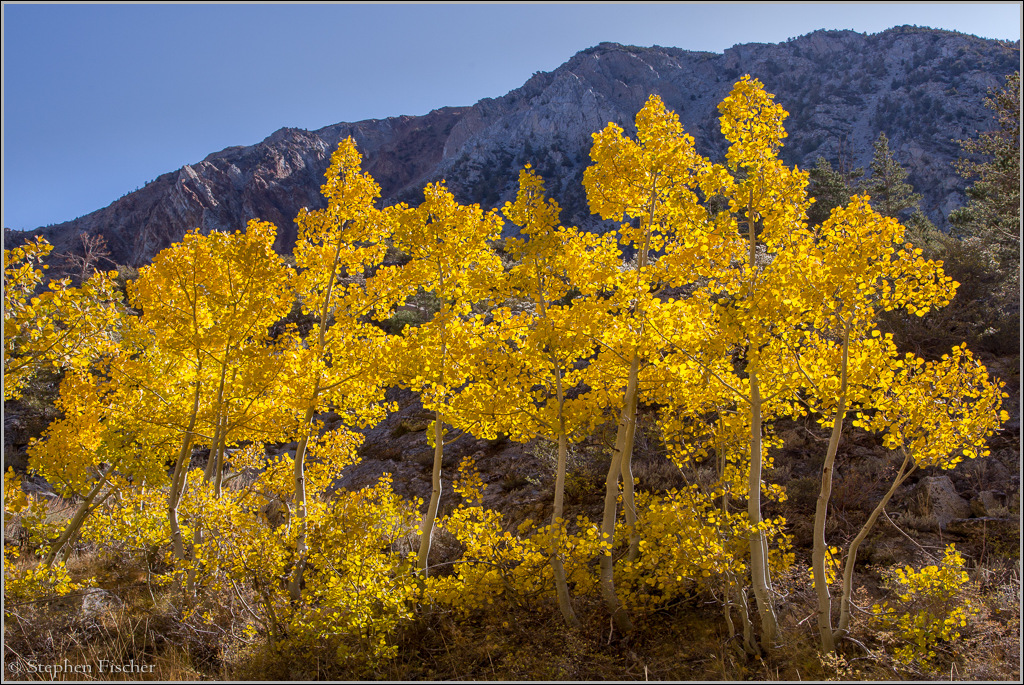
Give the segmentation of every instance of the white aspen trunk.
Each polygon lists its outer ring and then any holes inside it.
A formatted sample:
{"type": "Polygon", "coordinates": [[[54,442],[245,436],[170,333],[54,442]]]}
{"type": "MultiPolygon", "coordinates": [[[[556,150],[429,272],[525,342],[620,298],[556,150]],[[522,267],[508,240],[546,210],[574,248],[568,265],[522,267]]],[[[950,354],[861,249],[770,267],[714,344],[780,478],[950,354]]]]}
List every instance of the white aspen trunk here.
{"type": "Polygon", "coordinates": [[[846,412],[848,373],[848,353],[851,327],[848,323],[845,331],[841,364],[841,382],[839,398],[834,417],[832,431],[822,472],[821,486],[816,505],[813,533],[812,570],[818,605],[818,624],[823,651],[830,652],[835,650],[831,613],[832,609],[826,570],[826,560],[828,552],[828,546],[825,536],[825,527],[834,471],[834,465],[846,412]]]}
{"type": "MultiPolygon", "coordinates": [[[[92,504],[116,466],[116,462],[110,465],[83,500],[57,540],[51,547],[44,561],[46,567],[52,567],[60,552],[74,539],[91,510],[92,504]]],[[[97,506],[103,502],[110,493],[108,492],[97,504],[97,506]]]]}
{"type": "Polygon", "coordinates": [[[193,407],[176,462],[168,502],[168,518],[171,531],[172,543],[175,556],[178,561],[184,561],[186,557],[180,524],[178,518],[178,505],[187,483],[193,436],[200,401],[201,383],[197,380],[193,407]]]}
{"type": "Polygon", "coordinates": [[[637,528],[637,515],[635,503],[635,486],[631,466],[631,458],[633,450],[637,417],[637,410],[638,400],[637,393],[634,393],[630,410],[631,421],[629,423],[626,431],[624,453],[621,469],[621,475],[623,483],[623,504],[626,523],[629,536],[629,545],[626,557],[626,561],[634,561],[638,558],[640,537],[637,528]]]}
{"type": "MultiPolygon", "coordinates": [[[[749,371],[751,425],[750,444],[750,468],[748,482],[748,519],[752,530],[749,540],[751,580],[762,628],[761,640],[766,652],[776,643],[778,628],[768,562],[767,535],[759,528],[762,521],[760,501],[763,463],[762,425],[762,400],[756,371],[749,371]]],[[[747,208],[747,219],[749,254],[748,259],[749,279],[747,299],[753,301],[756,290],[756,226],[752,219],[753,189],[747,208]]]]}
{"type": "MultiPolygon", "coordinates": [[[[229,410],[225,408],[223,414],[224,414],[223,423],[224,424],[220,440],[215,469],[215,484],[214,482],[215,497],[219,499],[222,495],[223,481],[224,459],[226,455],[226,445],[227,435],[229,431],[229,410]]],[[[237,368],[233,372],[232,383],[234,383],[237,377],[237,368]]]]}
{"type": "MultiPolygon", "coordinates": [[[[564,420],[560,416],[561,425],[558,441],[558,451],[553,511],[551,524],[552,528],[552,535],[550,553],[550,561],[553,571],[557,597],[560,610],[567,624],[574,629],[579,628],[580,624],[572,608],[563,564],[560,555],[563,521],[564,494],[567,454],[567,438],[565,433],[564,420]]],[[[558,388],[561,395],[561,386],[559,378],[558,388]]]]}
{"type": "Polygon", "coordinates": [[[209,454],[206,465],[204,469],[204,480],[207,482],[213,482],[216,466],[216,460],[217,448],[220,443],[222,427],[222,418],[219,411],[216,418],[215,428],[213,437],[210,443],[209,454]]]}
{"type": "Polygon", "coordinates": [[[629,423],[635,419],[631,414],[630,410],[635,404],[639,363],[639,355],[634,355],[629,372],[624,406],[620,414],[616,440],[606,481],[606,490],[602,523],[602,541],[610,547],[604,550],[600,562],[600,584],[603,597],[617,628],[624,633],[633,630],[632,622],[617,596],[614,585],[612,549],[619,491],[618,484],[626,454],[626,438],[629,423]]]}
{"type": "Polygon", "coordinates": [[[761,415],[761,399],[756,373],[750,373],[751,401],[751,429],[750,472],[748,486],[748,516],[752,531],[750,537],[751,579],[762,627],[762,645],[767,650],[775,643],[777,634],[777,621],[775,613],[768,563],[766,534],[758,528],[762,521],[760,506],[763,455],[761,415]]]}
{"type": "Polygon", "coordinates": [[[214,464],[214,498],[221,499],[223,488],[223,465],[226,447],[226,440],[228,429],[228,417],[225,409],[225,414],[222,420],[223,426],[220,437],[217,444],[216,456],[214,464]]]}
{"type": "MultiPolygon", "coordinates": [[[[219,409],[223,390],[223,373],[217,401],[218,411],[216,418],[214,434],[210,444],[206,467],[204,469],[204,480],[206,484],[210,483],[216,471],[217,450],[221,442],[223,427],[219,409]]],[[[189,555],[194,555],[194,549],[203,543],[204,532],[201,524],[198,520],[194,526],[192,544],[189,555]]],[[[194,567],[188,573],[186,588],[189,596],[194,598],[196,591],[196,581],[198,569],[194,567]]]]}
{"type": "Polygon", "coordinates": [[[307,448],[313,413],[312,405],[307,411],[305,419],[306,431],[297,446],[293,464],[293,479],[295,491],[296,551],[296,559],[292,574],[288,584],[289,594],[292,601],[297,602],[301,599],[301,595],[306,557],[308,553],[306,538],[306,513],[307,499],[304,472],[305,454],[307,448]]]}
{"type": "MultiPolygon", "coordinates": [[[[562,383],[562,373],[557,357],[549,352],[549,357],[555,377],[559,424],[558,437],[558,448],[552,520],[551,519],[552,535],[549,560],[552,567],[557,599],[560,611],[568,626],[573,629],[579,629],[580,623],[573,610],[563,563],[560,554],[562,542],[562,532],[564,513],[564,494],[567,463],[567,437],[564,413],[564,391],[562,383]]],[[[539,263],[534,260],[534,271],[536,282],[536,301],[540,318],[547,319],[547,310],[543,278],[539,263]]]]}
{"type": "Polygon", "coordinates": [[[223,427],[223,403],[224,391],[227,367],[227,354],[225,351],[225,359],[221,366],[221,371],[215,405],[216,409],[215,420],[215,428],[213,438],[210,444],[208,460],[204,472],[204,478],[207,482],[211,482],[214,478],[216,466],[216,452],[221,439],[221,434],[223,427]]]}
{"type": "Polygon", "coordinates": [[[440,411],[435,411],[434,438],[435,436],[434,459],[432,471],[432,490],[427,512],[421,522],[420,535],[420,543],[417,560],[417,567],[425,576],[427,572],[430,547],[442,489],[441,473],[443,457],[443,417],[440,411]]]}
{"type": "MultiPolygon", "coordinates": [[[[297,603],[301,598],[304,572],[308,551],[306,542],[307,526],[307,496],[305,484],[304,469],[306,450],[321,388],[321,377],[318,372],[303,421],[304,432],[296,449],[293,468],[293,478],[295,495],[296,560],[288,586],[291,600],[297,603]]],[[[343,241],[340,229],[333,259],[332,267],[320,312],[320,323],[317,342],[318,358],[323,359],[325,344],[325,334],[333,290],[337,275],[343,241]]]]}
{"type": "MultiPolygon", "coordinates": [[[[634,348],[634,359],[630,369],[630,380],[635,386],[629,406],[629,421],[625,427],[625,431],[621,475],[623,483],[623,504],[629,542],[626,557],[627,561],[634,561],[638,558],[640,537],[636,528],[637,516],[635,501],[635,487],[631,464],[634,445],[638,406],[638,389],[639,351],[634,348]]],[[[651,234],[655,219],[657,203],[657,183],[660,177],[656,174],[652,181],[649,202],[649,210],[645,229],[643,246],[638,256],[637,279],[637,296],[641,298],[640,291],[644,270],[648,266],[651,234]]],[[[642,310],[638,334],[638,342],[644,338],[645,323],[642,310]]]]}
{"type": "Polygon", "coordinates": [[[905,451],[904,460],[890,489],[872,512],[868,519],[850,545],[844,567],[840,614],[838,625],[833,638],[838,639],[847,634],[849,626],[852,589],[852,578],[857,555],[860,546],[877,521],[880,515],[897,489],[917,467],[913,465],[908,471],[907,467],[910,462],[910,456],[905,451]]]}

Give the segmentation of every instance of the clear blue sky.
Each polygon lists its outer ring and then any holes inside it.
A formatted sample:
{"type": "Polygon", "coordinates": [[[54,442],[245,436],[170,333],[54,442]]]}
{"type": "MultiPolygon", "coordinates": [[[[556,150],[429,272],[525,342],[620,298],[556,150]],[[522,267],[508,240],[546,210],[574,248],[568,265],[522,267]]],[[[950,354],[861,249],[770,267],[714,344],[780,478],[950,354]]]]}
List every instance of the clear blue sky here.
{"type": "Polygon", "coordinates": [[[702,3],[605,3],[225,5],[47,5],[3,3],[3,226],[22,230],[68,220],[100,208],[160,175],[228,146],[255,144],[283,125],[312,129],[334,123],[425,112],[447,105],[470,105],[484,97],[498,97],[523,84],[536,71],[552,71],[578,51],[605,41],[644,46],[658,45],[717,52],[743,42],[779,42],[823,28],[875,33],[896,25],[913,24],[1008,40],[1020,40],[1020,3],[908,4],[702,3]]]}

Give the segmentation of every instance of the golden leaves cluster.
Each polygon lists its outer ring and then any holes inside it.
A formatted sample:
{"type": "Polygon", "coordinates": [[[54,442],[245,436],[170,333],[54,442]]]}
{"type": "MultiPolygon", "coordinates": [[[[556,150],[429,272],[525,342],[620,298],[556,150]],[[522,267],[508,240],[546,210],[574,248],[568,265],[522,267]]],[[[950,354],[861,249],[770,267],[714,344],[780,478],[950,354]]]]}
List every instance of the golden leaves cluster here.
{"type": "MultiPolygon", "coordinates": [[[[758,492],[748,482],[753,404],[763,415],[765,449],[780,445],[772,420],[811,414],[828,427],[840,393],[847,392],[859,426],[882,433],[887,447],[908,451],[919,465],[949,466],[987,453],[985,442],[1004,419],[1001,388],[963,345],[935,363],[900,354],[875,325],[880,312],[899,308],[918,315],[949,303],[957,284],[906,241],[902,225],[873,211],[868,196],[855,197],[817,228],[807,224],[807,174],[780,161],[786,113],[756,79],[745,77],[721,104],[721,129],[729,145],[724,166],[702,157],[674,114],[654,95],[637,115],[635,140],[613,123],[596,134],[584,183],[593,213],[620,223],[620,230],[599,236],[559,224],[559,207],[531,167],[521,171],[516,198],[502,210],[521,235],[504,241],[507,269],[497,251],[503,224],[501,213],[458,203],[443,182],[427,185],[421,205],[378,208],[380,192],[350,138],[333,154],[322,190],[328,207],[299,213],[294,268],[273,251],[278,229],[257,220],[236,234],[194,231],[158,255],[120,299],[108,273],[76,288],[58,281],[42,289],[42,241],[5,253],[5,397],[16,395],[39,362],[66,368],[59,406],[63,415],[32,448],[32,467],[68,493],[117,492],[97,509],[86,535],[117,530],[135,554],[167,544],[171,533],[161,507],[174,455],[194,447],[225,454],[226,489],[193,477],[180,502],[182,533],[193,542],[186,557],[172,562],[204,591],[233,593],[262,632],[280,644],[330,643],[342,661],[364,650],[385,659],[394,649],[387,636],[424,596],[469,612],[500,600],[532,604],[553,587],[552,554],[558,554],[577,595],[598,591],[593,561],[608,551],[596,526],[584,518],[510,532],[499,514],[482,506],[484,482],[468,462],[455,489],[465,501],[439,523],[466,548],[452,574],[414,583],[413,561],[401,546],[417,525],[416,505],[397,498],[386,478],[373,488],[327,495],[358,457],[359,429],[374,426],[391,408],[383,393],[396,384],[414,390],[439,421],[480,438],[579,442],[620,407],[634,359],[639,401],[661,407],[656,423],[674,461],[716,460],[716,484],[708,491],[687,490],[637,498],[637,531],[618,530],[616,545],[640,533],[640,557],[618,568],[618,588],[627,607],[646,610],[734,578],[744,570],[746,540],[757,531],[774,540],[777,563],[791,560],[780,519],[751,524],[728,507],[758,492]],[[433,296],[439,307],[427,319],[392,336],[376,325],[419,294],[433,296]],[[283,581],[301,560],[308,570],[300,597],[288,596],[283,581]],[[305,453],[269,458],[263,445],[292,441],[305,453]],[[328,412],[338,419],[337,428],[322,430],[328,412]]],[[[783,498],[781,488],[759,485],[769,497],[783,498]]],[[[55,570],[45,581],[63,588],[55,570]]]]}

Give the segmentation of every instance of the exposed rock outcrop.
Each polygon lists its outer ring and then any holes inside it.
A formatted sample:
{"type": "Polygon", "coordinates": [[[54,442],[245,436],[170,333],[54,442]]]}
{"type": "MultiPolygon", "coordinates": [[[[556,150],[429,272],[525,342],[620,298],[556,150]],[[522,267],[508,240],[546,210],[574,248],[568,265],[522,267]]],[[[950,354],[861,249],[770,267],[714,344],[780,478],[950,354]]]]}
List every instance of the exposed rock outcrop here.
{"type": "Polygon", "coordinates": [[[642,48],[606,43],[580,52],[552,73],[537,73],[521,87],[500,98],[482,100],[471,107],[443,108],[428,114],[332,125],[315,131],[282,128],[257,145],[230,147],[161,177],[107,207],[70,222],[39,229],[61,251],[75,250],[80,232],[104,235],[116,262],[139,266],[191,229],[238,230],[252,217],[274,222],[281,230],[277,248],[288,253],[295,241],[294,218],[301,207],[322,207],[319,189],[332,151],[343,137],[351,135],[365,155],[365,168],[381,183],[385,203],[419,200],[424,183],[445,179],[459,200],[495,208],[514,196],[519,167],[529,160],[542,174],[563,208],[563,221],[598,230],[601,226],[589,213],[581,184],[593,133],[613,121],[631,130],[633,117],[651,93],[660,95],[695,137],[700,152],[720,159],[726,146],[718,131],[717,105],[744,72],[760,78],[790,114],[785,160],[810,168],[819,155],[848,166],[867,166],[878,132],[886,132],[895,155],[911,171],[910,180],[924,196],[922,208],[941,226],[950,209],[964,203],[963,183],[950,164],[960,154],[954,139],[966,138],[989,126],[990,115],[981,104],[987,90],[1000,84],[1020,63],[1014,46],[947,31],[902,27],[871,35],[845,31],[818,31],[782,44],[740,44],[719,54],[660,47],[642,48]]]}

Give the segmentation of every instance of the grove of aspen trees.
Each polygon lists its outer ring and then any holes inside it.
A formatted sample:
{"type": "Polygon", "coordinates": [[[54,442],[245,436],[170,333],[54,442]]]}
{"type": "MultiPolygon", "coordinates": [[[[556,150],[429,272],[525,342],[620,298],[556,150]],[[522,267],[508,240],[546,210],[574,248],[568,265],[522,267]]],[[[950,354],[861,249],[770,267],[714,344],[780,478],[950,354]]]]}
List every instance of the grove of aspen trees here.
{"type": "MultiPolygon", "coordinates": [[[[591,212],[619,227],[602,235],[559,225],[560,208],[530,165],[520,172],[518,196],[499,211],[460,205],[442,182],[426,186],[422,205],[379,207],[380,187],[361,167],[361,155],[350,138],[334,151],[322,190],[327,208],[300,213],[293,260],[275,253],[276,226],[255,220],[236,234],[194,231],[161,253],[121,290],[115,272],[99,272],[83,284],[43,280],[43,260],[51,249],[42,239],[5,252],[4,399],[17,398],[40,367],[60,369],[59,416],[30,447],[30,467],[76,507],[67,520],[48,521],[42,501],[25,495],[13,470],[4,475],[5,515],[18,514],[37,543],[28,560],[5,544],[6,596],[29,599],[67,594],[89,582],[68,575],[67,556],[82,541],[145,561],[150,586],[168,589],[183,614],[211,620],[228,609],[273,650],[301,655],[325,651],[335,660],[393,658],[393,633],[424,605],[441,605],[465,617],[505,601],[561,616],[568,630],[581,629],[575,608],[584,597],[604,603],[612,630],[628,635],[638,618],[686,596],[713,597],[740,650],[758,656],[784,640],[773,579],[795,564],[785,519],[761,514],[787,493],[763,477],[783,439],[774,427],[783,420],[814,420],[831,435],[822,451],[811,566],[803,574],[817,601],[817,614],[803,627],[816,632],[822,653],[836,650],[850,632],[858,550],[896,490],[914,471],[987,456],[986,440],[1005,422],[1002,387],[963,344],[933,362],[902,352],[876,325],[881,314],[898,310],[919,316],[948,304],[959,285],[905,239],[904,225],[873,210],[870,196],[856,196],[817,226],[809,225],[808,173],[780,161],[787,114],[755,78],[743,77],[719,106],[722,134],[729,144],[724,163],[711,163],[656,95],[637,113],[635,138],[613,123],[595,134],[584,181],[591,212]],[[482,503],[483,481],[469,458],[454,471],[442,468],[446,442],[460,434],[525,443],[540,438],[557,447],[551,520],[512,527],[482,503]],[[434,452],[429,501],[408,501],[394,494],[388,477],[357,491],[331,487],[356,460],[364,429],[378,424],[394,409],[383,397],[392,386],[413,390],[433,417],[425,435],[434,452]],[[856,537],[846,546],[826,535],[836,458],[848,426],[875,433],[902,465],[856,537]],[[682,469],[700,462],[715,468],[715,484],[660,492],[639,491],[631,466],[639,408],[656,411],[656,428],[671,460],[682,469]],[[604,424],[614,427],[600,520],[564,515],[568,453],[604,424]],[[438,303],[430,320],[390,333],[381,325],[412,297],[426,293],[438,303]],[[432,566],[431,543],[443,529],[465,550],[454,564],[432,566]],[[269,458],[266,445],[295,443],[296,448],[269,458]],[[321,418],[332,411],[341,427],[325,431],[321,418]],[[500,240],[505,221],[518,226],[518,236],[500,240]],[[193,453],[203,448],[210,456],[193,467],[193,453]]],[[[874,620],[906,635],[906,658],[926,658],[935,642],[952,639],[965,619],[962,606],[921,620],[879,604],[874,620]]],[[[941,565],[904,573],[909,592],[954,592],[964,580],[962,557],[951,547],[941,565]]]]}

